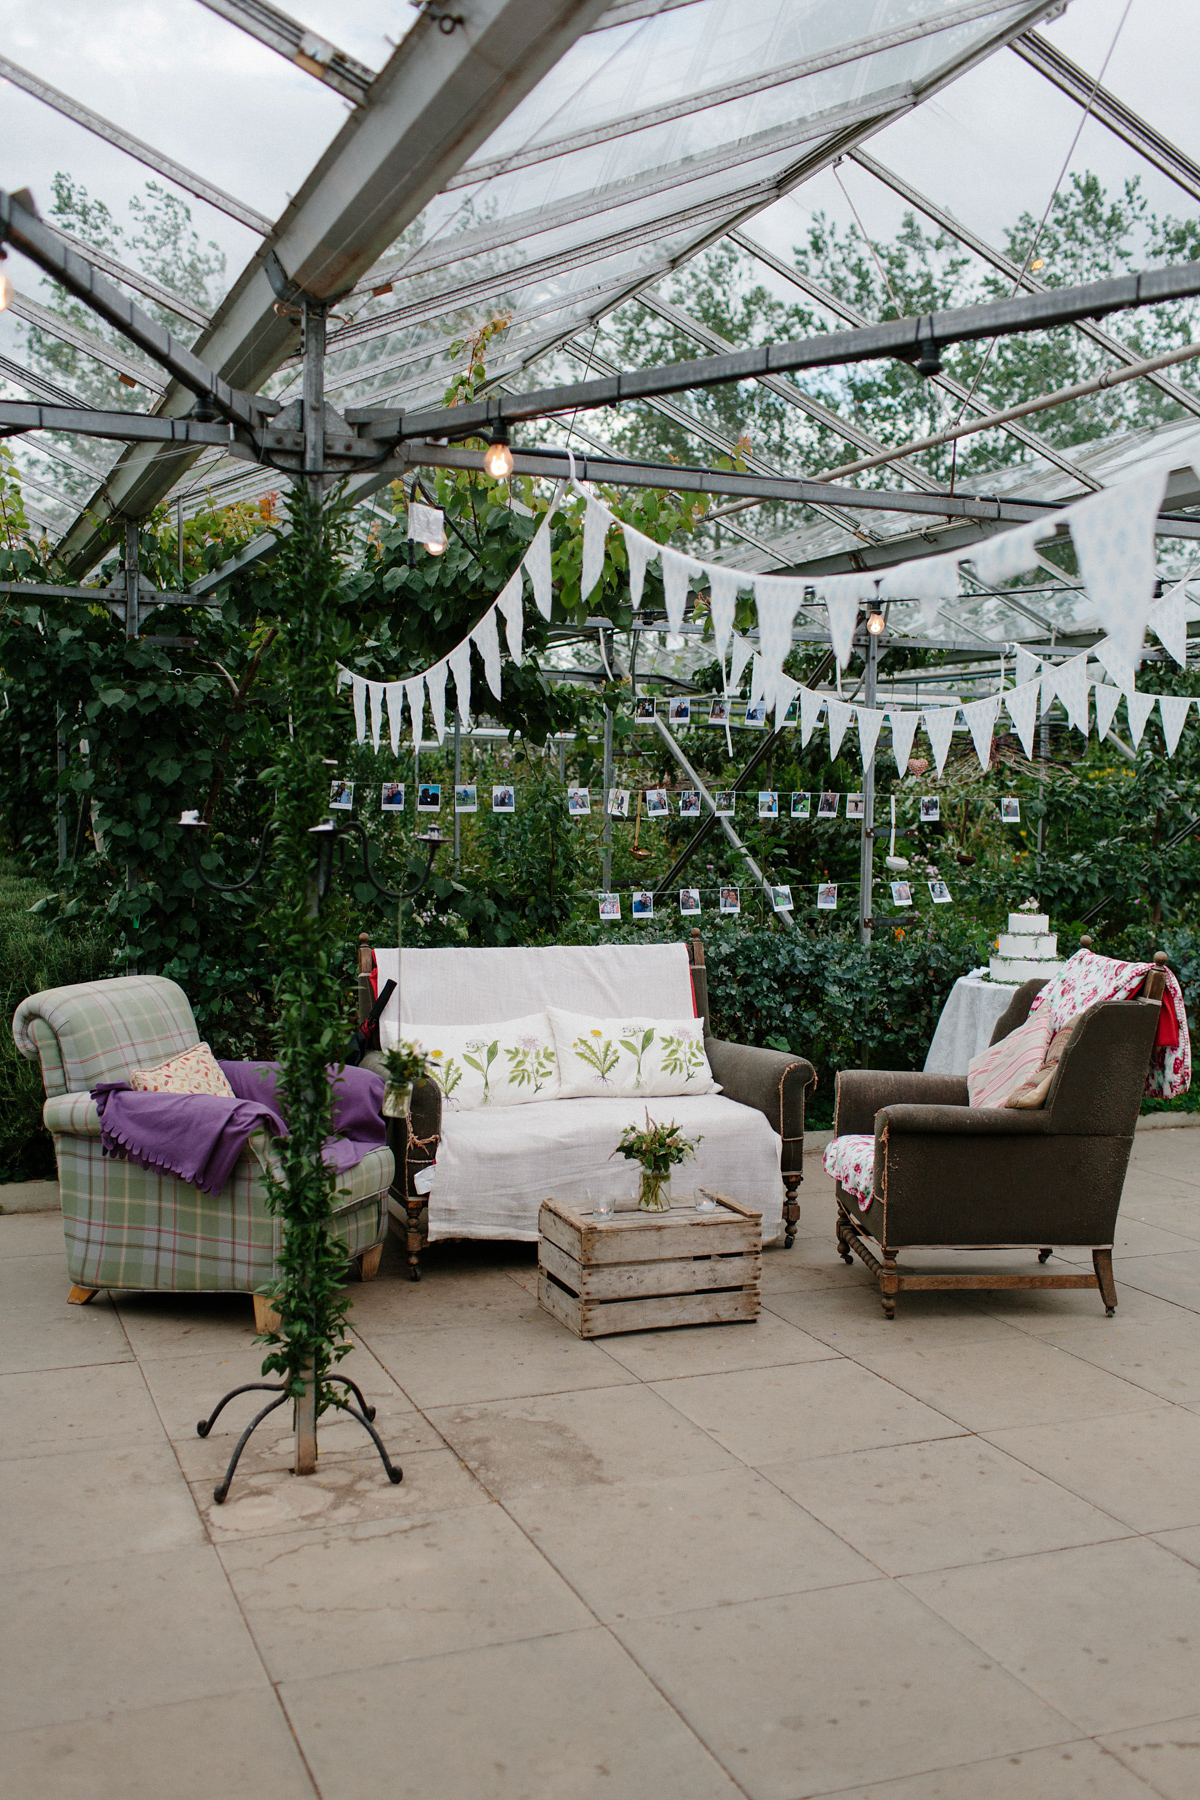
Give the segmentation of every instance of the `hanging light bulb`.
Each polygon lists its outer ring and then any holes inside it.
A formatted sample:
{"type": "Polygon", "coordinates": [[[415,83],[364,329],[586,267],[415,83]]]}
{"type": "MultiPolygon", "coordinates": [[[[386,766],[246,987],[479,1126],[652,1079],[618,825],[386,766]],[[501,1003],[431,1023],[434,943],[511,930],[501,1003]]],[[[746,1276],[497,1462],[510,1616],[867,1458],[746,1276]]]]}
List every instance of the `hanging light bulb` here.
{"type": "Polygon", "coordinates": [[[871,611],[867,620],[867,630],[873,636],[878,636],[884,631],[886,622],[883,614],[878,611],[871,611]]]}
{"type": "Polygon", "coordinates": [[[11,283],[7,275],[0,268],[0,312],[7,309],[10,302],[12,291],[11,283]]]}
{"type": "Polygon", "coordinates": [[[429,541],[425,542],[424,547],[428,553],[435,555],[439,555],[443,553],[446,547],[445,540],[441,541],[429,541]]]}
{"type": "Polygon", "coordinates": [[[511,474],[514,465],[506,434],[501,428],[484,453],[483,461],[486,472],[495,480],[502,480],[511,474]]]}

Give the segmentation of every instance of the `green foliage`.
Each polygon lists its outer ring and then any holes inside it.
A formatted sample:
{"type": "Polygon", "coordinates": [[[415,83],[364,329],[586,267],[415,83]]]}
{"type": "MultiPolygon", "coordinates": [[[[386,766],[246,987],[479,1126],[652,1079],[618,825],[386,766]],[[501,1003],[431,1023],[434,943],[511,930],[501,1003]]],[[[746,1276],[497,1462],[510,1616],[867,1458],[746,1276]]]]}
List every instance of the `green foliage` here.
{"type": "Polygon", "coordinates": [[[400,1042],[384,1053],[384,1060],[389,1084],[399,1087],[410,1087],[415,1083],[428,1077],[428,1055],[410,1042],[400,1042]]]}
{"type": "Polygon", "coordinates": [[[641,1128],[633,1124],[627,1126],[615,1152],[630,1160],[637,1161],[647,1173],[661,1178],[669,1176],[671,1169],[693,1156],[703,1136],[687,1139],[678,1124],[652,1121],[647,1110],[645,1126],[641,1128]]]}

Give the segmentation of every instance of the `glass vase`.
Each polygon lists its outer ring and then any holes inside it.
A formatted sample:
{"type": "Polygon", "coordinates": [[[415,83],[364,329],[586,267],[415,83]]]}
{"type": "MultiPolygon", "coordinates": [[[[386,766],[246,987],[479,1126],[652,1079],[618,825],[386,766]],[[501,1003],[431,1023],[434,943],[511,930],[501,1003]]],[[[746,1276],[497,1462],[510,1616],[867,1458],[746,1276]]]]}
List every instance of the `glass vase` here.
{"type": "Polygon", "coordinates": [[[669,1174],[656,1174],[649,1170],[643,1168],[641,1174],[639,1201],[639,1210],[661,1212],[670,1211],[670,1197],[669,1174]]]}
{"type": "Polygon", "coordinates": [[[386,1087],[381,1110],[386,1118],[405,1118],[409,1115],[412,1091],[412,1084],[400,1085],[388,1083],[386,1087]]]}

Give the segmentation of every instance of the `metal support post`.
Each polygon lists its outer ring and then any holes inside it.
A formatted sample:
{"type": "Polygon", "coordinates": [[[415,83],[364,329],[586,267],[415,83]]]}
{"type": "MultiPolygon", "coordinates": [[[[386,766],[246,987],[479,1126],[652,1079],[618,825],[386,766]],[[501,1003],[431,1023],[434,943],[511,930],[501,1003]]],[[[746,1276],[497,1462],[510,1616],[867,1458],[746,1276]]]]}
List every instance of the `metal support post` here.
{"type": "Polygon", "coordinates": [[[603,854],[602,877],[603,890],[607,893],[611,889],[612,855],[612,823],[608,810],[608,796],[613,780],[613,713],[606,705],[604,721],[603,758],[603,823],[602,836],[603,854]]]}
{"type": "Polygon", "coordinates": [[[139,530],[137,521],[126,519],[124,527],[125,561],[125,636],[129,641],[138,636],[139,574],[139,530]]]}
{"type": "MultiPolygon", "coordinates": [[[[860,942],[869,948],[873,929],[873,852],[875,835],[874,816],[876,754],[874,748],[869,763],[865,768],[863,793],[864,811],[860,835],[860,874],[859,919],[860,942]]],[[[867,646],[864,705],[872,710],[876,703],[879,643],[877,636],[867,631],[867,646]]]]}
{"type": "Polygon", "coordinates": [[[453,847],[453,863],[455,875],[459,874],[461,845],[460,826],[460,816],[457,804],[457,791],[461,781],[461,720],[456,714],[454,728],[454,771],[453,776],[455,792],[454,798],[453,847]]]}

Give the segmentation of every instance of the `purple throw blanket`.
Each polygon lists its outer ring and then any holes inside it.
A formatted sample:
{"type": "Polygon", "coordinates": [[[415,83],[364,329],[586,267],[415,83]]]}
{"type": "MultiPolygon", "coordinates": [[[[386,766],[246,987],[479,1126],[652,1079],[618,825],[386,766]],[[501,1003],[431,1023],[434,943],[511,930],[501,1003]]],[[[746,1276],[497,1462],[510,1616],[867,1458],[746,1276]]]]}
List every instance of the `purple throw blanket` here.
{"type": "MultiPolygon", "coordinates": [[[[290,1135],[276,1090],[278,1063],[220,1062],[220,1066],[234,1091],[234,1098],[203,1095],[176,1095],[132,1090],[126,1082],[99,1083],[91,1092],[101,1118],[102,1151],[109,1155],[170,1173],[208,1193],[216,1193],[225,1185],[250,1135],[264,1127],[273,1138],[290,1135]]],[[[323,1146],[323,1159],[340,1173],[352,1168],[387,1140],[381,1109],[384,1079],[358,1067],[328,1067],[333,1093],[333,1132],[323,1146]]]]}

